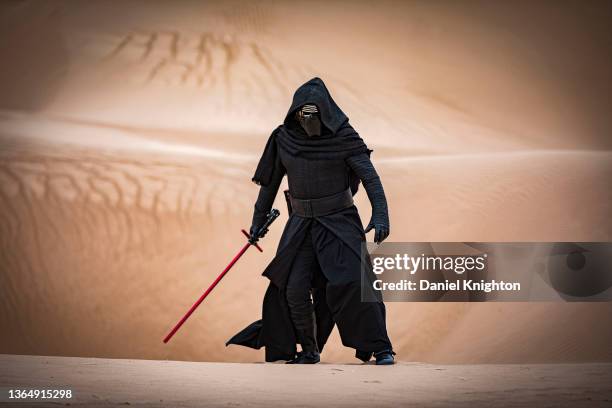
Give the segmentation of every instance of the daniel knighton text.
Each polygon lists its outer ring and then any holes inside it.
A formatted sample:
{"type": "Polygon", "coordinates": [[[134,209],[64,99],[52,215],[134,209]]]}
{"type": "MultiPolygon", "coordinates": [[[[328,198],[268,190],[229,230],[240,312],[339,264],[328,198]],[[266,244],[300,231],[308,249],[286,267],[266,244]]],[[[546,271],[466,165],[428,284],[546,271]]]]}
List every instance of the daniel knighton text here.
{"type": "Polygon", "coordinates": [[[362,301],[578,301],[612,301],[612,274],[609,266],[612,261],[612,243],[466,243],[456,242],[408,243],[386,242],[380,245],[362,245],[362,301]]]}

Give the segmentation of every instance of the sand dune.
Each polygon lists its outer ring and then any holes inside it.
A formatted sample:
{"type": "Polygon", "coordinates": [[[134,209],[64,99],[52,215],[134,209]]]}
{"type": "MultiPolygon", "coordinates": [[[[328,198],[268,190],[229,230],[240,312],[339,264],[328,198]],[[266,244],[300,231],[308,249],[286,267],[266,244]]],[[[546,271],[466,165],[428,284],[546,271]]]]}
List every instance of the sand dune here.
{"type": "MultiPolygon", "coordinates": [[[[247,228],[257,190],[249,180],[267,136],[284,115],[294,88],[312,76],[321,75],[371,148],[390,203],[393,241],[612,241],[612,166],[610,109],[609,6],[568,4],[564,12],[535,4],[514,11],[505,6],[474,2],[464,8],[450,3],[325,3],[325,15],[301,5],[277,3],[122,2],[120,14],[111,2],[37,4],[25,1],[0,4],[0,54],[6,63],[0,73],[0,147],[0,353],[247,362],[262,360],[262,353],[223,345],[228,337],[260,315],[260,302],[267,283],[259,274],[272,255],[286,216],[281,197],[275,203],[284,213],[263,243],[265,254],[250,251],[168,346],[160,340],[241,245],[240,228],[247,228]]],[[[612,361],[611,304],[411,304],[389,303],[389,330],[401,360],[448,363],[612,361]]],[[[322,359],[327,362],[354,361],[335,333],[322,359]]],[[[365,223],[370,215],[367,198],[362,191],[356,198],[365,223]]]]}
{"type": "Polygon", "coordinates": [[[2,108],[41,111],[72,118],[139,127],[262,135],[270,132],[288,108],[292,91],[311,76],[322,76],[359,131],[378,148],[410,148],[413,152],[452,153],[545,148],[610,149],[612,125],[608,119],[610,86],[607,20],[611,12],[607,6],[571,4],[553,11],[536,4],[518,10],[504,4],[496,8],[482,1],[463,6],[449,2],[434,6],[425,2],[361,4],[331,2],[316,8],[272,2],[153,3],[147,8],[136,2],[124,2],[119,14],[109,2],[94,2],[78,6],[60,2],[41,5],[27,1],[3,4],[1,47],[10,68],[0,74],[0,82],[8,91],[0,102],[2,108]]]}
{"type": "MultiPolygon", "coordinates": [[[[243,241],[238,229],[247,227],[256,189],[249,180],[253,159],[212,159],[194,148],[191,155],[178,155],[173,149],[143,152],[131,149],[98,150],[83,143],[69,143],[71,131],[56,137],[65,144],[46,144],[38,138],[21,134],[3,149],[0,170],[5,210],[1,219],[3,243],[2,321],[12,335],[2,340],[7,351],[21,353],[100,355],[119,357],[170,358],[221,361],[252,361],[261,358],[258,352],[223,346],[224,341],[244,325],[257,318],[266,280],[258,275],[272,254],[286,216],[280,197],[276,204],[284,213],[263,244],[267,253],[248,253],[175,340],[165,347],[160,341],[167,330],[215,276],[243,241]]],[[[486,155],[381,159],[378,166],[388,191],[393,224],[392,241],[459,240],[511,241],[530,240],[610,240],[610,193],[607,182],[612,171],[612,155],[605,153],[533,152],[486,155]],[[558,225],[559,218],[569,221],[558,225]]],[[[399,354],[407,360],[444,362],[571,361],[612,360],[607,341],[611,339],[610,304],[527,305],[396,304],[389,304],[389,328],[399,354]],[[556,348],[542,346],[554,331],[556,348]],[[525,347],[510,353],[519,337],[525,347]],[[597,331],[579,330],[579,324],[597,331]],[[499,339],[499,329],[509,334],[499,339]],[[542,321],[549,322],[543,332],[542,321]]],[[[325,361],[352,361],[351,351],[341,348],[336,334],[325,355],[325,361]]],[[[357,198],[365,220],[369,216],[367,199],[362,191],[357,198]]]]}

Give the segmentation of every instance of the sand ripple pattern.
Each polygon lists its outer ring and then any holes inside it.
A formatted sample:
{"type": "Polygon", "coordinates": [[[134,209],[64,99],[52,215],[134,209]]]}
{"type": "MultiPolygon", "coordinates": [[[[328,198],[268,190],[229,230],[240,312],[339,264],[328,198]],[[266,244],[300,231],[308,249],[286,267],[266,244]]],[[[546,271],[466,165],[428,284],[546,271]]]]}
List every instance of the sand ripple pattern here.
{"type": "MultiPolygon", "coordinates": [[[[67,353],[85,336],[87,343],[76,347],[95,348],[115,353],[118,347],[108,344],[109,337],[121,332],[132,339],[139,338],[142,344],[154,342],[165,327],[146,324],[158,314],[154,307],[171,304],[176,308],[163,320],[169,323],[184,305],[172,297],[174,287],[180,294],[197,292],[202,283],[188,281],[211,263],[212,244],[225,238],[212,239],[228,226],[236,231],[251,201],[250,183],[229,181],[237,176],[224,174],[204,163],[190,163],[166,157],[135,158],[121,153],[103,153],[73,148],[25,148],[15,145],[0,151],[0,207],[0,325],[12,335],[2,337],[2,350],[19,353],[67,353]]],[[[136,340],[122,352],[130,354],[139,346],[136,340]]]]}
{"type": "Polygon", "coordinates": [[[109,41],[111,45],[102,60],[110,63],[117,62],[130,68],[130,77],[133,81],[151,84],[179,85],[204,91],[219,90],[226,92],[237,92],[258,99],[275,96],[286,96],[288,83],[300,82],[313,69],[306,64],[292,66],[284,62],[270,50],[256,41],[235,35],[210,32],[191,33],[176,31],[135,31],[114,37],[109,41]]]}

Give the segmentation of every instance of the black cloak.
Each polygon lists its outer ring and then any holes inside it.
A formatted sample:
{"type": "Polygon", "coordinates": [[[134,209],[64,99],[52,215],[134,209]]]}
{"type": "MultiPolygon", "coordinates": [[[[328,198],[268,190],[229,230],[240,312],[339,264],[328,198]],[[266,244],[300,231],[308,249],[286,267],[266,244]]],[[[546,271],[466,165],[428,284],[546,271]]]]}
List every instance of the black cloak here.
{"type": "MultiPolygon", "coordinates": [[[[355,205],[328,215],[310,218],[291,215],[284,229],[275,257],[262,274],[271,280],[264,297],[261,320],[256,321],[231,338],[225,345],[236,344],[258,349],[264,346],[266,350],[265,361],[290,360],[296,355],[296,338],[285,295],[285,287],[294,259],[307,231],[311,231],[319,265],[312,292],[315,314],[317,344],[321,352],[334,326],[338,326],[343,345],[356,349],[356,356],[365,360],[368,353],[392,348],[385,328],[385,308],[378,293],[374,294],[378,302],[361,302],[361,275],[364,264],[368,280],[374,279],[369,256],[361,251],[365,240],[364,228],[355,205]]],[[[311,160],[344,160],[353,156],[371,152],[357,133],[348,122],[348,118],[335,103],[321,79],[313,78],[298,89],[284,121],[270,136],[256,170],[253,181],[265,187],[269,184],[281,149],[290,157],[311,160]],[[297,109],[308,102],[318,106],[321,115],[322,135],[316,138],[308,138],[292,118],[297,109]]],[[[349,170],[349,184],[354,195],[360,180],[353,171],[349,170]]]]}
{"type": "MultiPolygon", "coordinates": [[[[349,123],[349,119],[334,101],[322,80],[318,77],[310,80],[303,85],[295,92],[292,103],[282,125],[274,130],[268,140],[253,177],[252,181],[260,185],[266,186],[270,181],[278,154],[278,147],[282,148],[292,156],[299,156],[314,160],[319,159],[331,159],[344,158],[362,153],[371,153],[362,139],[349,123]],[[319,109],[323,126],[321,136],[316,138],[305,137],[304,130],[291,118],[299,108],[308,103],[315,104],[319,109]]],[[[359,179],[351,170],[350,175],[350,185],[353,195],[358,191],[359,179]]]]}

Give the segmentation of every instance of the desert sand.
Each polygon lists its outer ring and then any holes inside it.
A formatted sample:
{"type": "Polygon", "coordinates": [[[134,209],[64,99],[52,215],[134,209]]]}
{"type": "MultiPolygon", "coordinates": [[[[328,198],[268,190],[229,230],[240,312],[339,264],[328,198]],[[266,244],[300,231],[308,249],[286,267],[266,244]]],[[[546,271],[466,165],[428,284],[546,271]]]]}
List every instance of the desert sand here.
{"type": "MultiPolygon", "coordinates": [[[[267,282],[259,274],[274,252],[286,215],[281,195],[275,204],[284,213],[262,243],[265,253],[249,252],[167,346],[160,340],[242,245],[241,228],[248,228],[257,188],[249,181],[269,132],[282,120],[295,88],[313,76],[320,76],[373,151],[373,160],[383,181],[391,209],[391,241],[612,241],[612,163],[610,2],[566,2],[562,8],[535,1],[517,8],[498,2],[317,3],[315,7],[285,2],[100,2],[19,2],[0,4],[0,209],[0,353],[13,354],[222,362],[262,362],[264,353],[223,344],[232,334],[260,316],[260,304],[267,282]]],[[[435,367],[424,363],[585,363],[612,362],[612,303],[446,303],[388,303],[388,327],[400,362],[421,361],[392,368],[405,383],[374,378],[373,367],[321,365],[317,382],[355,370],[354,388],[366,381],[381,381],[366,386],[389,387],[391,397],[423,402],[434,382],[411,391],[409,384],[441,375],[449,393],[436,396],[440,405],[457,396],[468,402],[480,399],[470,391],[483,384],[509,404],[515,389],[528,386],[523,374],[571,385],[587,392],[577,374],[600,381],[608,366],[501,366],[435,367]],[[508,376],[506,385],[490,382],[497,375],[508,376]],[[466,389],[461,378],[478,382],[466,389]]],[[[155,398],[189,403],[206,390],[213,405],[225,402],[223,380],[284,375],[286,367],[273,366],[262,374],[260,365],[192,364],[70,359],[47,359],[68,377],[76,364],[86,374],[90,363],[113,375],[86,392],[102,397],[133,369],[140,388],[117,394],[118,400],[162,386],[155,398]],[[162,384],[171,373],[193,379],[184,398],[162,384]],[[206,377],[215,387],[200,386],[206,377]]],[[[335,333],[322,358],[325,363],[356,362],[335,333]]],[[[554,390],[537,381],[524,393],[525,405],[554,390]]],[[[367,197],[361,191],[356,198],[364,223],[370,218],[367,197]]],[[[275,385],[245,383],[244,394],[275,385]]],[[[25,359],[16,366],[38,365],[43,359],[25,359]]],[[[332,382],[317,399],[331,398],[332,382]]]]}
{"type": "MultiPolygon", "coordinates": [[[[111,359],[19,356],[0,355],[0,389],[13,388],[71,389],[75,397],[70,400],[56,400],[53,405],[63,405],[95,407],[127,406],[158,407],[226,407],[230,406],[269,407],[289,406],[308,407],[338,406],[343,407],[367,406],[386,407],[410,406],[429,407],[526,407],[546,406],[563,407],[603,407],[612,405],[612,364],[508,365],[435,365],[419,363],[403,363],[391,366],[321,364],[314,366],[290,366],[282,364],[195,363],[171,361],[118,360],[111,359]]],[[[3,395],[0,401],[16,407],[24,407],[24,402],[12,402],[3,395]]],[[[28,406],[50,406],[49,402],[28,402],[28,406]]]]}

